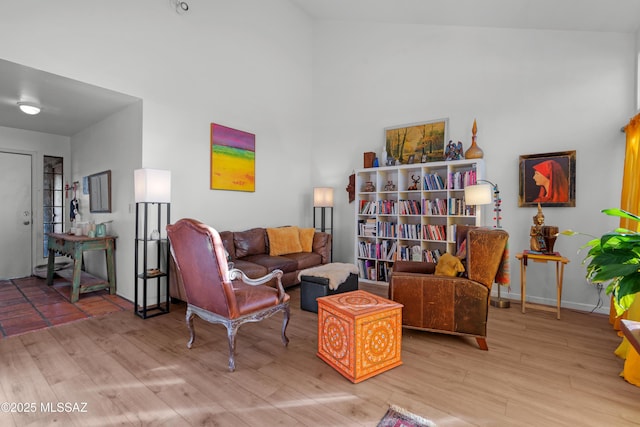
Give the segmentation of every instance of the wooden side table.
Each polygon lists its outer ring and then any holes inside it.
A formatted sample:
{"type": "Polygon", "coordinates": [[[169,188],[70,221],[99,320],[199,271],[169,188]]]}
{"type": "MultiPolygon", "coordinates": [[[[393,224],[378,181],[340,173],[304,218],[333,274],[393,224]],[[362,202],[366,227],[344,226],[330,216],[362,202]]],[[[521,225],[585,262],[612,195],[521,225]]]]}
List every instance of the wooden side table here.
{"type": "Polygon", "coordinates": [[[563,279],[564,265],[568,263],[570,260],[556,252],[551,254],[535,253],[528,251],[524,251],[515,255],[520,262],[521,288],[521,297],[522,313],[524,313],[528,304],[530,308],[534,308],[547,311],[556,311],[558,321],[560,318],[560,314],[563,279]],[[557,308],[549,307],[542,305],[532,305],[526,303],[526,269],[529,260],[540,263],[555,262],[556,264],[556,276],[557,298],[557,308]]]}
{"type": "Polygon", "coordinates": [[[114,252],[115,248],[115,236],[93,237],[79,236],[67,234],[48,233],[48,255],[47,284],[51,286],[53,282],[55,259],[55,253],[59,252],[74,259],[74,266],[72,272],[66,270],[58,271],[59,274],[72,282],[71,300],[72,304],[78,301],[80,293],[90,292],[108,288],[111,294],[116,294],[116,284],[114,252]],[[105,254],[108,280],[101,279],[82,271],[83,252],[91,250],[104,250],[105,254]]]}

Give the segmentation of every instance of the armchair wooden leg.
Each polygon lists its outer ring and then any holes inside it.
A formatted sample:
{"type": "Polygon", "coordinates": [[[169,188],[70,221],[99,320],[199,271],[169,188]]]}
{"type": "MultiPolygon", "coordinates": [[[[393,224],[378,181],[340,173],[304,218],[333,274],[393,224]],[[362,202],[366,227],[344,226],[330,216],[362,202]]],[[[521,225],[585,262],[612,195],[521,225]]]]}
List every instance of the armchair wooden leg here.
{"type": "Polygon", "coordinates": [[[236,335],[239,325],[233,324],[227,325],[227,332],[229,344],[229,371],[231,372],[235,371],[235,357],[234,359],[235,351],[235,339],[236,335]]]}
{"type": "Polygon", "coordinates": [[[480,349],[486,351],[488,351],[488,346],[486,340],[486,338],[480,337],[476,337],[476,339],[480,349]]]}
{"type": "Polygon", "coordinates": [[[288,345],[289,341],[288,337],[286,335],[286,331],[288,324],[290,316],[290,309],[288,305],[287,305],[284,310],[283,324],[282,329],[282,341],[285,347],[286,346],[288,345]]]}
{"type": "Polygon", "coordinates": [[[186,322],[188,330],[190,334],[190,338],[187,344],[187,348],[191,349],[195,339],[195,332],[193,324],[193,319],[195,315],[188,307],[186,314],[186,322]]]}

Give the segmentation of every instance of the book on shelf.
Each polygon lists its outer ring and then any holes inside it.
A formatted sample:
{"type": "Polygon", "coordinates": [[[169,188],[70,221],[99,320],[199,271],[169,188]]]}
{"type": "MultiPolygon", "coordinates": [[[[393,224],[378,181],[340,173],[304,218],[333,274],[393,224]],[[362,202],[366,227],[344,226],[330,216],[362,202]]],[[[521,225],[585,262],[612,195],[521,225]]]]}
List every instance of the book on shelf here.
{"type": "Polygon", "coordinates": [[[379,201],[378,202],[378,212],[383,215],[395,215],[398,213],[397,210],[396,201],[394,200],[381,200],[379,201]]]}
{"type": "Polygon", "coordinates": [[[424,250],[423,253],[423,257],[424,261],[430,262],[437,263],[441,256],[441,252],[437,249],[432,249],[434,250],[424,250]]]}
{"type": "Polygon", "coordinates": [[[359,205],[359,214],[366,215],[376,215],[378,210],[378,204],[374,201],[364,200],[360,200],[359,205]]]}
{"type": "Polygon", "coordinates": [[[415,200],[399,200],[400,208],[400,215],[421,215],[421,206],[419,201],[415,200]]]}
{"type": "Polygon", "coordinates": [[[447,215],[447,203],[444,199],[436,198],[434,199],[423,199],[423,211],[425,215],[447,215]]]}
{"type": "Polygon", "coordinates": [[[375,218],[369,218],[358,222],[359,230],[359,235],[365,237],[375,237],[377,234],[377,224],[375,218]]]}
{"type": "Polygon", "coordinates": [[[444,190],[445,186],[444,182],[438,173],[434,172],[435,173],[428,174],[424,176],[424,189],[432,191],[437,190],[444,190]]]}
{"type": "Polygon", "coordinates": [[[377,231],[378,237],[396,238],[396,224],[393,222],[388,222],[382,221],[377,223],[377,231]]]}
{"type": "Polygon", "coordinates": [[[448,175],[448,189],[453,190],[462,190],[465,186],[470,185],[476,184],[477,180],[477,174],[475,170],[468,170],[466,171],[460,171],[450,172],[448,175]]]}

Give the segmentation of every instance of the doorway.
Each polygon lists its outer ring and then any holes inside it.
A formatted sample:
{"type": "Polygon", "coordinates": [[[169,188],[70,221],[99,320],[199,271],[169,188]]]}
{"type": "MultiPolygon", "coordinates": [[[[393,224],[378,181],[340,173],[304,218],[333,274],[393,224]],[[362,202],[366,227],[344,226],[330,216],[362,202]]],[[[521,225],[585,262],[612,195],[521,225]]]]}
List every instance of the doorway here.
{"type": "Polygon", "coordinates": [[[27,154],[8,152],[0,152],[0,198],[2,202],[0,206],[0,239],[2,243],[0,247],[0,279],[6,279],[30,276],[32,272],[32,232],[33,228],[32,213],[32,156],[27,154]]]}

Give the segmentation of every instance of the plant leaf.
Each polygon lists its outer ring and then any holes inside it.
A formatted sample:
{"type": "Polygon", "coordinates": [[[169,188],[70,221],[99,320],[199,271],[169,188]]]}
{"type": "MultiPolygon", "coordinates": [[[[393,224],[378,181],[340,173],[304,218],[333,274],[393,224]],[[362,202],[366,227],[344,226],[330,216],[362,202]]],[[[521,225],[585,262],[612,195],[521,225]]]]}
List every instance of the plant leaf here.
{"type": "Polygon", "coordinates": [[[640,221],[640,217],[624,210],[617,208],[608,208],[610,209],[605,209],[600,212],[602,212],[608,215],[620,217],[637,221],[640,221]]]}

